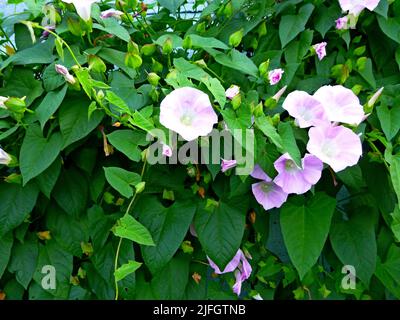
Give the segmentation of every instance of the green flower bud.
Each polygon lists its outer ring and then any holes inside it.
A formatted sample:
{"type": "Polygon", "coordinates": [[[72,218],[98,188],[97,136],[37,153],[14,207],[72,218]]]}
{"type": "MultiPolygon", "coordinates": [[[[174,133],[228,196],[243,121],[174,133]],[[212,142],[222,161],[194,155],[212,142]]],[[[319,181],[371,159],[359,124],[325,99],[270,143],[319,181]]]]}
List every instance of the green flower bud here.
{"type": "Polygon", "coordinates": [[[125,57],[125,62],[126,66],[130,67],[131,68],[137,69],[141,66],[143,62],[141,57],[139,55],[135,54],[133,54],[127,53],[125,57]]]}
{"type": "Polygon", "coordinates": [[[264,105],[267,109],[271,109],[271,110],[275,108],[277,105],[277,101],[273,98],[269,98],[265,101],[264,105]]]}
{"type": "Polygon", "coordinates": [[[260,75],[264,77],[265,76],[267,75],[269,67],[270,61],[271,60],[266,60],[268,61],[263,62],[259,65],[259,69],[260,75]]]}
{"type": "Polygon", "coordinates": [[[131,39],[128,43],[127,48],[128,53],[133,54],[139,55],[140,54],[139,50],[139,46],[134,42],[131,39]]]}
{"type": "Polygon", "coordinates": [[[206,62],[202,59],[195,61],[194,64],[204,69],[208,67],[207,66],[206,62]]]}
{"type": "Polygon", "coordinates": [[[276,128],[280,122],[280,114],[275,114],[272,118],[272,123],[276,128]]]}
{"type": "Polygon", "coordinates": [[[193,246],[192,246],[190,241],[183,241],[183,243],[181,245],[182,250],[185,254],[188,253],[186,254],[191,254],[195,251],[194,250],[193,246]]]}
{"type": "Polygon", "coordinates": [[[154,86],[156,87],[159,83],[160,77],[155,73],[152,72],[148,74],[147,78],[149,83],[154,86]]]}
{"type": "Polygon", "coordinates": [[[11,97],[4,102],[4,104],[8,110],[17,113],[24,113],[26,110],[26,105],[25,101],[26,97],[21,98],[11,97]]]}
{"type": "Polygon", "coordinates": [[[223,14],[228,18],[230,18],[231,17],[233,13],[233,9],[232,2],[228,2],[223,10],[223,14]]]}
{"type": "Polygon", "coordinates": [[[88,61],[89,69],[89,70],[100,73],[104,73],[106,70],[106,66],[102,59],[97,56],[93,55],[89,55],[88,61]]]}
{"type": "Polygon", "coordinates": [[[192,47],[192,40],[190,36],[186,36],[184,39],[183,44],[182,43],[183,48],[187,50],[187,49],[191,49],[192,47]]]}
{"type": "Polygon", "coordinates": [[[142,46],[141,51],[143,55],[148,56],[152,56],[156,51],[156,44],[146,44],[142,46]]]}
{"type": "Polygon", "coordinates": [[[234,110],[238,109],[240,106],[242,101],[241,96],[242,95],[238,94],[232,98],[231,102],[234,110]]]}
{"type": "Polygon", "coordinates": [[[163,45],[162,50],[164,55],[168,55],[172,53],[173,49],[173,46],[172,39],[168,37],[165,41],[163,45]]]}
{"type": "Polygon", "coordinates": [[[135,185],[136,193],[139,194],[143,192],[145,188],[145,184],[147,184],[143,181],[135,185]]]}
{"type": "Polygon", "coordinates": [[[163,70],[163,65],[153,58],[152,59],[152,71],[156,73],[161,73],[163,70]]]}
{"type": "Polygon", "coordinates": [[[160,93],[154,88],[150,91],[149,95],[151,99],[155,102],[158,102],[160,93]]]}
{"type": "Polygon", "coordinates": [[[236,48],[237,47],[239,46],[242,41],[244,34],[244,30],[242,29],[238,31],[237,31],[234,33],[229,37],[229,45],[236,48]]]}
{"type": "Polygon", "coordinates": [[[257,31],[259,36],[260,37],[265,36],[267,34],[267,30],[266,23],[264,20],[259,26],[257,31]]]}
{"type": "Polygon", "coordinates": [[[200,34],[205,33],[206,29],[206,22],[202,21],[204,22],[199,23],[196,27],[196,31],[200,34]]]}
{"type": "Polygon", "coordinates": [[[263,109],[263,105],[261,102],[255,107],[254,108],[253,113],[255,117],[260,117],[264,115],[263,109]]]}

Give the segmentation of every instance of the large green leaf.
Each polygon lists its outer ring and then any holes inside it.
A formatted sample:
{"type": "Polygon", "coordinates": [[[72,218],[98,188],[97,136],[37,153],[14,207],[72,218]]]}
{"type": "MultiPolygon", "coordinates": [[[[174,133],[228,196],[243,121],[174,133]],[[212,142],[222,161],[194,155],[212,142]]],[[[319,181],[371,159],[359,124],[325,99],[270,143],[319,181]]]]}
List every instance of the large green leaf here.
{"type": "Polygon", "coordinates": [[[390,172],[392,183],[398,199],[398,200],[400,204],[400,154],[391,157],[390,172]]]}
{"type": "Polygon", "coordinates": [[[20,167],[24,185],[32,179],[40,174],[48,168],[54,161],[60,153],[62,146],[62,138],[59,132],[53,134],[47,138],[43,137],[40,127],[36,124],[34,124],[29,126],[22,144],[20,155],[20,167]]]}
{"type": "Polygon", "coordinates": [[[377,16],[377,19],[380,27],[383,32],[384,33],[390,38],[398,43],[400,43],[400,23],[397,18],[393,17],[394,18],[385,18],[381,16],[377,16]]]}
{"type": "Polygon", "coordinates": [[[60,157],[59,157],[43,172],[35,178],[35,180],[41,192],[49,199],[50,199],[50,195],[56,183],[61,171],[61,161],[60,157]]]}
{"type": "Polygon", "coordinates": [[[306,23],[309,19],[314,8],[313,4],[306,4],[300,8],[298,15],[286,15],[281,18],[279,28],[279,35],[281,42],[283,48],[301,32],[304,31],[306,23]]]}
{"type": "Polygon", "coordinates": [[[191,41],[191,43],[193,47],[207,48],[213,48],[227,50],[229,47],[223,42],[215,38],[209,37],[204,37],[194,34],[190,34],[186,36],[189,37],[191,41]]]}
{"type": "Polygon", "coordinates": [[[11,261],[8,270],[13,273],[15,273],[17,280],[26,290],[32,278],[37,264],[38,254],[38,244],[36,240],[30,240],[25,242],[22,244],[17,242],[13,248],[11,261]]]}
{"type": "Polygon", "coordinates": [[[66,84],[61,90],[57,91],[52,91],[48,93],[47,94],[42,101],[38,107],[35,111],[37,117],[41,125],[42,129],[46,123],[50,118],[57,110],[63,101],[67,91],[68,86],[66,84]]]}
{"type": "Polygon", "coordinates": [[[280,220],[282,232],[285,244],[287,248],[291,261],[298,271],[301,279],[309,271],[316,262],[321,253],[328,235],[332,217],[336,204],[336,200],[323,193],[317,193],[311,200],[306,203],[301,197],[295,197],[286,202],[281,209],[280,220]]]}
{"type": "Polygon", "coordinates": [[[77,141],[87,136],[92,130],[96,128],[101,121],[103,117],[103,113],[99,111],[94,111],[88,120],[88,111],[89,101],[81,97],[77,98],[73,98],[71,97],[61,105],[59,112],[60,126],[61,131],[64,141],[63,148],[64,148],[77,141]]]}
{"type": "Polygon", "coordinates": [[[144,146],[148,144],[148,141],[146,141],[146,136],[143,132],[135,130],[117,130],[107,135],[108,140],[116,149],[120,151],[124,154],[131,160],[136,162],[140,161],[141,157],[141,150],[138,146],[144,146]]]}
{"type": "Polygon", "coordinates": [[[2,277],[5,270],[7,266],[11,256],[11,250],[14,241],[12,232],[5,235],[0,237],[0,278],[2,277]]]}
{"type": "Polygon", "coordinates": [[[377,108],[377,114],[381,124],[383,132],[385,133],[385,135],[389,141],[393,139],[396,135],[400,129],[400,107],[396,106],[390,109],[385,105],[383,105],[377,108]]]}
{"type": "Polygon", "coordinates": [[[398,299],[400,299],[400,248],[393,244],[390,248],[385,261],[384,262],[378,261],[376,269],[375,274],[388,290],[398,299]]]}
{"type": "Polygon", "coordinates": [[[159,4],[163,7],[167,8],[170,12],[174,14],[177,10],[185,1],[186,0],[158,0],[159,4]]]}
{"type": "Polygon", "coordinates": [[[120,24],[116,18],[111,17],[107,19],[103,19],[102,22],[105,26],[95,23],[93,24],[93,28],[107,32],[108,34],[112,34],[123,40],[127,42],[129,42],[130,38],[130,35],[128,31],[122,26],[120,24]]]}
{"type": "Polygon", "coordinates": [[[142,180],[139,174],[132,172],[130,172],[124,169],[116,167],[104,167],[105,176],[110,185],[122,195],[127,198],[133,197],[133,187],[138,184],[142,180]]]}
{"type": "Polygon", "coordinates": [[[36,269],[34,273],[33,278],[38,285],[42,285],[43,278],[47,275],[50,276],[48,266],[53,266],[56,273],[55,284],[55,289],[45,289],[45,291],[49,293],[57,299],[66,299],[68,298],[71,286],[70,282],[73,270],[73,256],[60,247],[55,240],[48,240],[45,245],[39,244],[39,256],[36,269]]]}
{"type": "Polygon", "coordinates": [[[133,79],[136,77],[136,73],[135,69],[127,67],[124,62],[125,58],[125,53],[111,48],[102,48],[98,53],[99,57],[100,57],[110,63],[118,67],[126,73],[129,77],[133,79]]]}
{"type": "Polygon", "coordinates": [[[87,204],[88,193],[88,189],[87,182],[85,178],[77,169],[73,168],[69,168],[68,170],[64,170],[61,174],[53,191],[52,195],[55,200],[60,207],[67,213],[72,215],[76,217],[80,215],[85,209],[87,204]]]}
{"type": "Polygon", "coordinates": [[[144,226],[148,228],[156,245],[151,247],[147,246],[141,248],[144,260],[146,265],[154,275],[160,271],[170,260],[178,249],[187,233],[195,212],[195,207],[191,201],[176,201],[172,206],[165,208],[155,197],[142,197],[136,206],[134,210],[138,215],[139,220],[144,226]]]}
{"type": "Polygon", "coordinates": [[[12,96],[21,98],[26,96],[26,105],[29,106],[34,100],[42,95],[43,91],[41,81],[35,79],[34,73],[29,69],[19,68],[15,68],[12,73],[12,77],[6,81],[5,87],[0,88],[0,96],[12,96]]]}
{"type": "Polygon", "coordinates": [[[155,245],[150,233],[145,227],[134,218],[128,214],[126,214],[118,221],[113,231],[116,236],[131,240],[137,243],[144,245],[153,246],[155,245]]]}
{"type": "Polygon", "coordinates": [[[156,299],[169,300],[179,300],[183,299],[184,293],[189,280],[189,258],[181,255],[172,259],[153,279],[151,283],[152,290],[155,295],[156,299]]]}
{"type": "Polygon", "coordinates": [[[128,263],[124,264],[115,271],[115,277],[116,281],[120,281],[124,279],[129,275],[135,272],[135,271],[143,264],[135,261],[128,261],[128,263]]]}
{"type": "Polygon", "coordinates": [[[279,127],[278,125],[278,130],[282,140],[283,150],[289,153],[289,154],[299,167],[300,165],[301,167],[301,154],[297,145],[291,124],[287,122],[280,122],[279,127]]]}
{"type": "Polygon", "coordinates": [[[338,216],[333,220],[330,235],[330,240],[334,251],[340,260],[345,265],[351,265],[355,267],[358,276],[367,286],[370,279],[375,270],[377,250],[374,227],[374,216],[370,210],[365,210],[352,214],[349,220],[344,220],[338,216]]]}
{"type": "Polygon", "coordinates": [[[216,206],[211,208],[206,208],[203,203],[198,210],[195,217],[195,228],[202,246],[206,253],[222,270],[234,256],[237,252],[240,246],[244,232],[246,211],[247,211],[247,199],[240,196],[224,200],[220,200],[216,206]]]}
{"type": "Polygon", "coordinates": [[[32,183],[22,187],[16,184],[1,183],[0,186],[0,237],[1,239],[4,235],[18,226],[25,220],[27,216],[34,209],[39,192],[38,188],[32,183]]]}

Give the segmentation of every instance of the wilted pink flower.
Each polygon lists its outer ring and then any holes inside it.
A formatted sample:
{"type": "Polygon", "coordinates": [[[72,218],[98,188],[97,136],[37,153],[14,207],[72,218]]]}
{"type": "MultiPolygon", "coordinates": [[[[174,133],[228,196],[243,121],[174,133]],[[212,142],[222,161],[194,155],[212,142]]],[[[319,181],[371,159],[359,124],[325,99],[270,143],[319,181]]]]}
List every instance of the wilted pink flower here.
{"type": "Polygon", "coordinates": [[[321,126],[311,128],[309,131],[309,141],[307,145],[307,150],[322,161],[332,167],[332,168],[336,173],[350,166],[356,165],[362,154],[362,146],[360,137],[351,130],[342,126],[334,126],[331,124],[326,124],[321,126]]]}
{"type": "Polygon", "coordinates": [[[326,55],[326,50],[327,42],[323,42],[313,45],[313,47],[317,55],[319,60],[321,61],[326,55]]]}
{"type": "Polygon", "coordinates": [[[7,109],[4,103],[8,100],[8,97],[0,96],[0,108],[7,109]]]}
{"type": "Polygon", "coordinates": [[[172,155],[172,148],[169,146],[165,144],[162,144],[162,154],[167,157],[171,157],[172,155]]]}
{"type": "Polygon", "coordinates": [[[55,25],[47,25],[49,26],[45,26],[45,30],[42,33],[42,37],[45,38],[49,36],[50,34],[49,30],[50,31],[54,31],[55,29],[55,25]]]}
{"type": "Polygon", "coordinates": [[[276,160],[274,164],[275,168],[278,172],[278,174],[274,180],[277,185],[281,187],[283,191],[289,194],[293,193],[298,194],[302,194],[310,190],[312,186],[316,184],[321,177],[323,166],[322,161],[316,157],[310,154],[306,154],[302,160],[302,168],[298,167],[288,153],[286,153],[276,160]]]}
{"type": "Polygon", "coordinates": [[[227,98],[232,100],[235,96],[239,94],[240,90],[239,86],[233,85],[231,87],[226,90],[225,94],[227,98]]]}
{"type": "Polygon", "coordinates": [[[192,236],[194,237],[198,237],[198,236],[193,223],[191,223],[190,226],[189,230],[192,236]]]}
{"type": "Polygon", "coordinates": [[[274,85],[280,82],[281,79],[284,72],[285,71],[280,68],[272,70],[271,70],[268,75],[268,80],[269,78],[270,85],[274,85]]]}
{"type": "Polygon", "coordinates": [[[0,164],[7,165],[8,165],[11,161],[12,160],[10,155],[1,148],[0,149],[0,164]]]}
{"type": "Polygon", "coordinates": [[[296,124],[301,128],[305,128],[318,125],[328,120],[323,106],[317,99],[310,95],[306,92],[302,91],[294,91],[289,94],[283,103],[282,107],[287,110],[290,115],[296,119],[296,124]]]}
{"type": "Polygon", "coordinates": [[[233,287],[233,291],[239,296],[241,292],[242,283],[250,277],[252,270],[251,266],[247,260],[246,257],[241,249],[239,249],[234,257],[228,264],[222,272],[217,265],[208,257],[207,258],[211,267],[213,268],[216,274],[222,274],[231,272],[235,271],[235,275],[236,281],[233,287]]]}
{"type": "Polygon", "coordinates": [[[253,184],[252,185],[252,191],[254,196],[259,204],[263,206],[266,211],[273,208],[277,208],[281,207],[283,203],[287,201],[288,194],[283,191],[277,184],[273,182],[271,178],[263,171],[259,165],[256,165],[251,175],[254,178],[258,179],[263,181],[253,184]]]}
{"type": "Polygon", "coordinates": [[[228,160],[222,159],[221,167],[221,171],[223,172],[227,172],[226,171],[237,166],[237,161],[235,160],[228,160]]]}
{"type": "Polygon", "coordinates": [[[349,17],[346,16],[338,18],[335,22],[336,22],[336,29],[341,30],[347,29],[348,27],[348,18],[349,17]]]}
{"type": "Polygon", "coordinates": [[[371,11],[373,11],[378,5],[380,1],[381,0],[339,0],[340,5],[343,11],[347,11],[351,14],[357,16],[366,8],[371,11]]]}
{"type": "Polygon", "coordinates": [[[363,108],[358,98],[353,91],[340,85],[333,86],[324,86],[317,90],[313,96],[323,105],[324,109],[329,121],[336,122],[340,122],[354,125],[358,125],[362,122],[365,115],[363,108]]]}
{"type": "Polygon", "coordinates": [[[109,9],[102,12],[101,11],[100,17],[103,19],[109,18],[111,17],[120,18],[120,16],[124,14],[124,12],[117,10],[113,9],[109,9]]]}
{"type": "Polygon", "coordinates": [[[70,4],[72,3],[75,7],[76,10],[78,14],[83,20],[87,21],[90,19],[91,15],[91,5],[96,2],[99,2],[99,0],[61,0],[64,2],[70,4]]]}
{"type": "Polygon", "coordinates": [[[190,141],[202,136],[208,135],[212,130],[214,124],[218,122],[218,117],[213,109],[210,101],[208,95],[197,89],[189,87],[184,87],[173,91],[165,97],[160,106],[160,123],[166,127],[180,134],[185,140],[190,141]]]}
{"type": "Polygon", "coordinates": [[[72,84],[74,84],[76,82],[75,78],[71,75],[66,67],[62,65],[58,64],[56,64],[55,67],[56,72],[63,76],[66,81],[72,84]]]}

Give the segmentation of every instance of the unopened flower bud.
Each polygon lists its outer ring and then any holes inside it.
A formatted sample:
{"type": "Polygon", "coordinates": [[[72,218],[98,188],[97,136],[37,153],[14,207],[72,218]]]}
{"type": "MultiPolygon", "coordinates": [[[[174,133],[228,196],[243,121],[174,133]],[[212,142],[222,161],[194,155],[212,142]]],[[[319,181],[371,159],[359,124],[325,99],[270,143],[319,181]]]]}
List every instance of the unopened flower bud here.
{"type": "Polygon", "coordinates": [[[162,49],[164,55],[168,55],[172,53],[173,49],[173,45],[172,40],[171,38],[167,38],[164,43],[162,49]]]}
{"type": "Polygon", "coordinates": [[[237,47],[239,46],[242,41],[244,34],[244,30],[242,29],[238,31],[237,31],[234,33],[229,37],[229,45],[236,48],[237,47]]]}
{"type": "Polygon", "coordinates": [[[143,55],[147,56],[151,56],[156,52],[156,48],[157,48],[155,44],[146,44],[142,46],[141,51],[143,55]]]}
{"type": "Polygon", "coordinates": [[[160,78],[156,73],[152,72],[150,73],[149,73],[147,77],[148,81],[151,85],[156,86],[154,87],[158,86],[160,78]]]}

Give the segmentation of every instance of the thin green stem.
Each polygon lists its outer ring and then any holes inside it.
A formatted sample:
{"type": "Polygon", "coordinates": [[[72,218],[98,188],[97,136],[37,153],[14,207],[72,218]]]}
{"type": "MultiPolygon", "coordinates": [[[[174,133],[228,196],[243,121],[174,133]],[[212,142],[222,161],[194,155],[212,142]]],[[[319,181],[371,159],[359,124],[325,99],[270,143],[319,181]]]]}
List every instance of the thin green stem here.
{"type": "Polygon", "coordinates": [[[1,25],[0,24],[0,29],[7,41],[8,41],[15,51],[17,51],[17,49],[14,44],[9,37],[1,25]]]}
{"type": "MultiPolygon", "coordinates": [[[[117,270],[118,268],[118,264],[119,256],[123,238],[120,238],[118,243],[114,264],[114,275],[117,270]]],[[[130,212],[136,199],[138,194],[136,193],[135,193],[130,202],[125,212],[125,215],[128,215],[130,212]]],[[[145,172],[147,161],[147,157],[148,149],[147,151],[146,149],[145,154],[143,161],[144,162],[142,167],[141,174],[141,178],[143,178],[145,172]]],[[[119,296],[119,291],[118,282],[114,276],[115,284],[115,289],[116,293],[115,296],[115,300],[118,300],[119,296]]]]}
{"type": "Polygon", "coordinates": [[[48,32],[57,38],[60,39],[70,53],[74,61],[75,61],[79,68],[81,68],[81,66],[76,57],[74,53],[66,41],[59,36],[59,35],[52,31],[47,28],[43,27],[39,25],[34,25],[34,27],[41,29],[48,32]]]}

